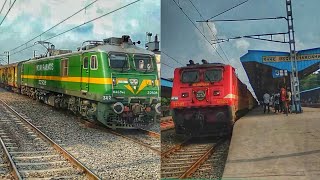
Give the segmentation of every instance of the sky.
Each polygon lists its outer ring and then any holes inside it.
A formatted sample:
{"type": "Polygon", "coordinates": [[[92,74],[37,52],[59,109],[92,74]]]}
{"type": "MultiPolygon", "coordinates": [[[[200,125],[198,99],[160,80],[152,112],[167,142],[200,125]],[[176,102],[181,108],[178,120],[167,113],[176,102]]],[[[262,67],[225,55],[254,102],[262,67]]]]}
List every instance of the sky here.
{"type": "MultiPolygon", "coordinates": [[[[101,40],[110,37],[120,37],[123,35],[130,35],[132,40],[142,42],[140,46],[144,48],[146,40],[146,32],[160,35],[160,1],[148,0],[142,0],[138,2],[95,21],[50,40],[50,42],[54,44],[57,49],[69,49],[74,51],[78,47],[80,47],[83,41],[90,40],[101,40]]],[[[5,51],[11,50],[21,45],[35,37],[84,7],[95,0],[17,0],[1,26],[0,27],[0,56],[5,51]]],[[[69,29],[128,4],[136,0],[99,0],[92,5],[45,34],[31,42],[27,45],[33,45],[35,41],[44,40],[69,29]]],[[[33,47],[19,53],[13,54],[19,50],[10,52],[11,56],[11,62],[16,62],[33,57],[33,50],[37,50],[37,55],[46,51],[40,44],[33,47]]],[[[0,16],[0,23],[7,11],[14,0],[8,0],[0,16]]],[[[0,9],[4,3],[6,0],[0,0],[0,9]]],[[[25,45],[18,50],[25,48],[25,45]]]]}
{"type": "MultiPolygon", "coordinates": [[[[161,59],[162,64],[161,73],[163,78],[172,78],[174,68],[182,66],[174,60],[176,60],[184,65],[192,58],[195,62],[201,62],[202,59],[206,59],[210,62],[221,62],[225,64],[230,64],[235,68],[240,80],[248,85],[248,89],[252,91],[248,78],[240,62],[240,58],[250,50],[256,50],[289,51],[289,45],[264,41],[245,39],[232,40],[224,43],[220,43],[221,48],[216,45],[212,47],[199,32],[188,19],[174,2],[173,0],[161,0],[161,32],[162,36],[161,43],[162,56],[161,59]],[[221,56],[217,55],[216,48],[221,56]],[[225,52],[227,58],[225,57],[223,52],[225,52]]],[[[281,20],[248,21],[236,22],[216,22],[207,24],[195,22],[202,19],[189,0],[175,0],[200,30],[209,40],[214,39],[213,35],[208,26],[209,25],[217,38],[223,38],[240,36],[244,35],[283,32],[287,32],[287,20],[281,20]]],[[[299,50],[319,47],[320,38],[319,34],[320,24],[320,12],[318,8],[320,5],[320,1],[314,0],[303,1],[299,0],[292,0],[294,24],[296,44],[296,50],[299,50]]],[[[258,18],[286,16],[286,11],[285,0],[249,0],[249,1],[215,18],[216,19],[231,19],[258,18]]],[[[245,0],[190,0],[202,15],[204,19],[208,19],[244,1],[245,0]]],[[[279,36],[275,39],[283,40],[283,36],[279,36]]]]}

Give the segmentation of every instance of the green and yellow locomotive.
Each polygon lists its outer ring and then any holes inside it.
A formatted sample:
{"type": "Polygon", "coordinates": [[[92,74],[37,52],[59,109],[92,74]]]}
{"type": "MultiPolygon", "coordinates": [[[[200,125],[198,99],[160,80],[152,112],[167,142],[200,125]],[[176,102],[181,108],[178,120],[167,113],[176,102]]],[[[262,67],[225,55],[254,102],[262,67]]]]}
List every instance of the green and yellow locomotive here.
{"type": "Polygon", "coordinates": [[[14,83],[10,84],[0,80],[0,82],[14,90],[18,89],[20,93],[41,101],[52,106],[60,108],[68,109],[90,120],[97,120],[107,126],[113,128],[136,128],[137,125],[146,125],[155,121],[156,115],[160,113],[159,80],[154,53],[150,51],[137,47],[131,40],[129,36],[122,36],[122,38],[109,38],[102,41],[88,41],[84,42],[82,47],[76,52],[70,52],[37,59],[33,59],[6,66],[0,66],[0,76],[5,78],[8,74],[8,68],[14,69],[14,83]]]}

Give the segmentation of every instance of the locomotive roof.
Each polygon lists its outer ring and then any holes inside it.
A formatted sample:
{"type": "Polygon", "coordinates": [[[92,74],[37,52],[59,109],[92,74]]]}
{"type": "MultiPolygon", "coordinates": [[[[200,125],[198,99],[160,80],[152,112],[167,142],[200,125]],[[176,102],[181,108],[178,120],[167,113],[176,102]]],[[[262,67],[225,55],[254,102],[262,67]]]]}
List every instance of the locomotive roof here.
{"type": "Polygon", "coordinates": [[[132,44],[113,45],[112,45],[106,44],[105,45],[101,45],[93,48],[88,51],[90,51],[91,50],[107,52],[118,52],[132,54],[143,54],[154,55],[154,53],[153,52],[136,46],[132,44]]]}
{"type": "Polygon", "coordinates": [[[226,66],[225,64],[219,63],[209,63],[205,64],[198,64],[190,65],[182,67],[180,68],[183,69],[192,69],[196,68],[209,67],[226,66]]]}
{"type": "Polygon", "coordinates": [[[19,62],[16,62],[14,63],[2,65],[0,65],[0,67],[9,67],[17,65],[19,62]]]}
{"type": "Polygon", "coordinates": [[[79,54],[86,52],[117,52],[131,54],[141,54],[154,55],[154,53],[153,52],[136,46],[132,44],[113,45],[105,44],[104,45],[100,45],[95,47],[88,50],[84,50],[76,51],[70,53],[62,54],[54,56],[46,57],[37,59],[33,59],[29,60],[29,62],[45,60],[49,59],[62,57],[74,55],[79,54]]]}

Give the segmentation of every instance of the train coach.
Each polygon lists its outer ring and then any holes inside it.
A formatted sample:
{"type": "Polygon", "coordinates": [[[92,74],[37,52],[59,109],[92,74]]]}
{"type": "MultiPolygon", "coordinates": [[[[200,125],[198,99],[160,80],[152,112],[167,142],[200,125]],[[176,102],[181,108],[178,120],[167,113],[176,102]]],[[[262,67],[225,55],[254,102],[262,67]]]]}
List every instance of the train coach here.
{"type": "Polygon", "coordinates": [[[225,131],[223,132],[231,133],[232,127],[236,119],[255,106],[257,102],[253,97],[251,93],[247,88],[238,78],[233,67],[231,66],[218,63],[209,63],[205,60],[202,60],[203,64],[195,64],[191,59],[186,67],[176,68],[174,72],[174,76],[172,94],[170,107],[173,112],[173,118],[175,125],[176,134],[210,135],[217,132],[217,127],[224,127],[225,131]]]}
{"type": "Polygon", "coordinates": [[[139,125],[147,125],[154,122],[156,115],[160,113],[159,80],[154,54],[150,51],[137,47],[131,40],[129,36],[122,36],[122,38],[109,38],[102,41],[88,41],[84,42],[82,47],[75,52],[69,52],[52,56],[29,60],[4,66],[0,66],[0,83],[10,89],[15,90],[34,99],[41,101],[54,107],[68,109],[90,120],[96,120],[111,128],[118,128],[135,129],[139,125]]]}

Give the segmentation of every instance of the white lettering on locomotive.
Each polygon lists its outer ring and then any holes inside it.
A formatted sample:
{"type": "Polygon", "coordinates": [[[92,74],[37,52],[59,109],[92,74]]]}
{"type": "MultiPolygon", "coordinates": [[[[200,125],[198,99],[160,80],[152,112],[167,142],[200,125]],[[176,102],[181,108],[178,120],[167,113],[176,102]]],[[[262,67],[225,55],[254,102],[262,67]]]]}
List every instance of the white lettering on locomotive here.
{"type": "Polygon", "coordinates": [[[113,90],[113,94],[125,94],[125,91],[119,90],[113,90]]]}
{"type": "Polygon", "coordinates": [[[147,94],[150,95],[157,95],[159,93],[156,91],[147,91],[147,94]]]}
{"type": "Polygon", "coordinates": [[[39,85],[44,85],[45,87],[46,83],[46,80],[40,80],[38,81],[39,85]]]}
{"type": "Polygon", "coordinates": [[[53,63],[49,63],[47,64],[40,64],[36,65],[36,70],[39,71],[50,71],[54,70],[54,66],[53,63]]]}

